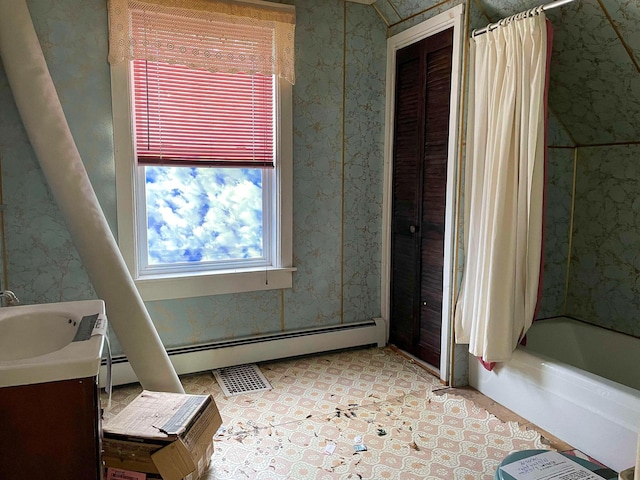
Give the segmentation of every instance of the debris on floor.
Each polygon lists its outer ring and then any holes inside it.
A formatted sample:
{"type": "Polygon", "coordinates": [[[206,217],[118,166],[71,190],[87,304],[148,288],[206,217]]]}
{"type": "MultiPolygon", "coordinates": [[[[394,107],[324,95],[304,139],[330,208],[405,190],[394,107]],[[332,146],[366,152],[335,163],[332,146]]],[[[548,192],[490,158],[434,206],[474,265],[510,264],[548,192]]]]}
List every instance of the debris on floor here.
{"type": "MultiPolygon", "coordinates": [[[[190,376],[184,380],[185,391],[214,392],[223,418],[227,422],[214,437],[215,449],[210,468],[200,480],[230,480],[266,478],[276,480],[295,479],[299,480],[384,478],[491,479],[498,463],[513,449],[545,448],[535,431],[521,431],[510,424],[501,421],[473,403],[473,399],[462,398],[442,388],[437,379],[388,349],[369,349],[308,358],[301,358],[261,365],[273,389],[228,397],[210,374],[190,376]]],[[[131,387],[124,387],[113,395],[117,408],[133,395],[131,387]]]]}
{"type": "Polygon", "coordinates": [[[357,453],[367,451],[367,447],[366,446],[363,442],[362,436],[356,436],[354,439],[354,451],[357,453]]]}
{"type": "Polygon", "coordinates": [[[336,448],[336,444],[330,442],[328,443],[327,443],[325,447],[324,452],[325,455],[329,455],[333,454],[336,448]]]}

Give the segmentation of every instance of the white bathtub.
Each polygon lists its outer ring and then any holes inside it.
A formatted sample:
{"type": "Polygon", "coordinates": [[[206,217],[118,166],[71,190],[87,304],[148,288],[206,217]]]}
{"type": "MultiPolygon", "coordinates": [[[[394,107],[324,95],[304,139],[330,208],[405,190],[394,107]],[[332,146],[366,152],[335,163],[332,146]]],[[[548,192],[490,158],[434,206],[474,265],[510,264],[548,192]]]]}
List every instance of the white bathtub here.
{"type": "Polygon", "coordinates": [[[636,451],[640,421],[640,339],[624,335],[567,318],[557,318],[537,321],[527,335],[527,346],[517,348],[510,361],[496,366],[492,372],[486,371],[474,357],[470,357],[470,384],[479,391],[556,436],[615,470],[620,471],[635,465],[636,451]]]}

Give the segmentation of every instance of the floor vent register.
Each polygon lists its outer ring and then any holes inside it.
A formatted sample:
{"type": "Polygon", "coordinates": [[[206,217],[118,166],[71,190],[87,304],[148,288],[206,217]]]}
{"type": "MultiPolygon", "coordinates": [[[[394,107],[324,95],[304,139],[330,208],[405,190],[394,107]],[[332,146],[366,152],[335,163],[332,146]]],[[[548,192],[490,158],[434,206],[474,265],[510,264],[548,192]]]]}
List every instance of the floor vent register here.
{"type": "Polygon", "coordinates": [[[217,381],[226,397],[234,396],[242,394],[271,390],[272,386],[256,364],[246,364],[246,365],[234,366],[213,370],[213,373],[217,381]]]}

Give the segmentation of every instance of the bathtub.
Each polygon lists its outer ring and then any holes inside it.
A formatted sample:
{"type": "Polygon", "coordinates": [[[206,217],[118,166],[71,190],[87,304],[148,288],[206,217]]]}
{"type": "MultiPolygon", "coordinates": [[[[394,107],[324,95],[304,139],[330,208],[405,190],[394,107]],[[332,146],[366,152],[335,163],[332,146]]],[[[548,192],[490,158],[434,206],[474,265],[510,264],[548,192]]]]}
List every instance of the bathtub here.
{"type": "Polygon", "coordinates": [[[640,339],[614,332],[564,317],[536,321],[527,335],[527,346],[517,348],[509,362],[497,365],[492,372],[486,371],[474,357],[470,357],[469,382],[471,386],[538,426],[615,470],[620,471],[635,465],[640,419],[640,339]]]}

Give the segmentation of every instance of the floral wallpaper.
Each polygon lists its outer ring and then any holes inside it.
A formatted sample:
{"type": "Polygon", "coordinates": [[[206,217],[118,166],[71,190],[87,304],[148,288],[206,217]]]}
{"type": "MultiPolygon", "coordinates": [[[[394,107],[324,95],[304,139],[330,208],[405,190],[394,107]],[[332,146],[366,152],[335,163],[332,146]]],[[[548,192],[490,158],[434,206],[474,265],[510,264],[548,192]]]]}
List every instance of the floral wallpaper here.
{"type": "Polygon", "coordinates": [[[390,24],[389,36],[397,34],[405,30],[456,6],[462,3],[467,3],[463,0],[451,0],[447,1],[425,0],[387,0],[394,6],[394,10],[401,16],[402,21],[390,24]]]}
{"type": "Polygon", "coordinates": [[[386,69],[386,32],[384,28],[371,29],[370,25],[383,26],[374,8],[366,8],[354,3],[346,3],[347,30],[346,53],[346,83],[349,87],[345,99],[345,166],[343,270],[344,280],[344,297],[351,300],[343,306],[345,318],[364,318],[378,316],[381,302],[379,289],[381,274],[380,265],[382,229],[382,193],[383,173],[380,159],[384,156],[380,130],[384,125],[385,108],[381,100],[384,96],[386,69]]]}
{"type": "Polygon", "coordinates": [[[640,193],[640,145],[635,145],[580,148],[578,154],[572,254],[566,312],[570,315],[595,324],[628,334],[640,337],[640,284],[639,280],[640,264],[640,193]]]}
{"type": "MultiPolygon", "coordinates": [[[[337,0],[280,0],[297,6],[296,59],[297,82],[293,89],[294,129],[294,263],[296,267],[292,289],[147,302],[147,306],[165,346],[173,347],[279,331],[360,321],[380,315],[383,155],[386,60],[386,38],[464,1],[440,2],[429,0],[381,1],[371,6],[337,0]]],[[[28,0],[34,23],[66,116],[91,180],[111,228],[117,236],[115,176],[109,75],[106,2],[83,2],[79,0],[28,0]]],[[[42,175],[19,118],[4,73],[0,69],[0,144],[3,150],[9,281],[26,303],[96,298],[94,291],[42,175]]],[[[465,361],[455,372],[461,383],[466,383],[466,356],[459,355],[465,361]]],[[[115,354],[122,353],[116,338],[111,336],[115,354]]]]}
{"type": "MultiPolygon", "coordinates": [[[[386,38],[458,4],[466,3],[471,28],[481,28],[487,23],[541,4],[536,0],[378,0],[371,6],[337,0],[282,0],[297,7],[296,50],[297,83],[294,87],[294,261],[297,268],[292,289],[150,302],[146,303],[166,347],[368,319],[380,315],[380,282],[386,38]]],[[[549,150],[544,299],[538,316],[551,316],[567,305],[567,313],[640,337],[636,300],[637,250],[637,177],[633,159],[638,160],[638,147],[630,146],[579,148],[569,291],[565,291],[573,167],[573,149],[553,148],[549,150]],[[603,226],[596,225],[594,212],[603,220],[603,226]],[[588,302],[580,295],[591,292],[588,302]]],[[[640,93],[637,65],[640,48],[639,12],[636,0],[583,0],[547,13],[555,28],[550,99],[549,144],[555,147],[640,141],[640,93]]],[[[95,298],[95,294],[28,142],[0,63],[0,148],[6,237],[8,285],[27,303],[48,302],[95,298]]],[[[105,1],[57,0],[27,0],[66,117],[109,224],[117,237],[115,179],[109,69],[107,62],[107,14],[105,1]]],[[[466,384],[466,357],[463,346],[456,346],[455,384],[466,384]]],[[[116,355],[121,350],[112,335],[116,355]]]]}
{"type": "Polygon", "coordinates": [[[562,315],[565,301],[567,264],[570,233],[570,224],[572,201],[574,149],[555,148],[551,142],[547,155],[545,214],[544,253],[543,287],[542,296],[538,307],[537,318],[544,318],[562,315]]]}
{"type": "MultiPolygon", "coordinates": [[[[61,215],[49,191],[19,117],[5,74],[0,64],[0,147],[3,153],[2,173],[3,197],[5,205],[6,264],[8,276],[7,287],[13,289],[23,303],[34,303],[95,298],[95,293],[72,242],[61,215]]],[[[71,127],[76,135],[76,144],[85,161],[85,166],[93,184],[114,185],[109,72],[105,60],[100,61],[106,54],[106,36],[103,40],[94,32],[103,30],[107,15],[94,5],[70,6],[70,12],[63,12],[51,2],[30,2],[29,7],[40,37],[44,54],[49,59],[50,71],[71,127]]],[[[115,227],[115,192],[97,192],[110,226],[115,227]]]]}
{"type": "MultiPolygon", "coordinates": [[[[296,51],[297,82],[294,88],[294,263],[297,268],[292,289],[150,302],[146,304],[165,346],[170,347],[303,328],[366,320],[380,315],[381,224],[386,50],[386,26],[373,7],[336,0],[302,0],[285,2],[297,5],[296,51]]],[[[95,293],[46,184],[21,123],[4,72],[0,68],[0,145],[2,149],[8,278],[10,287],[27,303],[50,302],[95,298],[95,293]]],[[[29,9],[64,110],[91,181],[111,227],[116,234],[115,178],[109,70],[107,59],[107,2],[84,2],[80,0],[28,0],[29,9]]],[[[116,338],[111,336],[115,354],[122,352],[116,338]]]]}
{"type": "MultiPolygon", "coordinates": [[[[640,84],[638,67],[640,56],[640,31],[637,27],[640,17],[637,0],[580,0],[545,12],[554,29],[554,39],[551,63],[551,86],[549,94],[549,102],[558,118],[569,132],[576,145],[588,145],[637,141],[640,122],[640,84]]],[[[481,11],[489,23],[549,2],[537,0],[472,0],[472,7],[481,11]]]]}
{"type": "Polygon", "coordinates": [[[627,334],[640,337],[640,287],[637,280],[640,264],[637,253],[640,246],[640,177],[640,147],[636,145],[566,148],[550,148],[548,157],[546,210],[545,255],[543,293],[537,318],[567,315],[597,325],[627,334]],[[575,184],[575,197],[572,203],[574,175],[574,154],[576,171],[575,184]],[[573,206],[573,230],[570,229],[573,206]],[[567,258],[571,244],[571,256],[567,258]]]}
{"type": "Polygon", "coordinates": [[[544,254],[543,260],[544,264],[542,279],[543,290],[539,304],[536,319],[563,315],[566,295],[566,282],[569,245],[573,187],[574,153],[573,142],[553,111],[553,105],[548,108],[547,131],[547,141],[548,145],[546,171],[545,211],[544,254]]]}
{"type": "MultiPolygon", "coordinates": [[[[638,57],[632,58],[619,37],[620,31],[616,32],[617,24],[612,25],[597,1],[580,1],[563,8],[554,9],[548,14],[554,24],[554,43],[563,48],[554,50],[552,61],[552,84],[549,100],[556,113],[569,128],[577,145],[589,145],[619,142],[628,142],[638,140],[638,126],[640,122],[640,84],[637,63],[638,57]]],[[[637,28],[633,31],[629,28],[623,40],[631,43],[640,41],[640,33],[637,28]]],[[[629,7],[623,11],[638,14],[637,1],[633,7],[628,1],[629,7]]]]}

